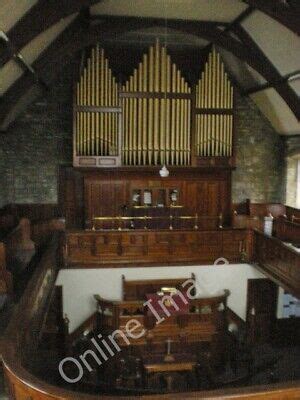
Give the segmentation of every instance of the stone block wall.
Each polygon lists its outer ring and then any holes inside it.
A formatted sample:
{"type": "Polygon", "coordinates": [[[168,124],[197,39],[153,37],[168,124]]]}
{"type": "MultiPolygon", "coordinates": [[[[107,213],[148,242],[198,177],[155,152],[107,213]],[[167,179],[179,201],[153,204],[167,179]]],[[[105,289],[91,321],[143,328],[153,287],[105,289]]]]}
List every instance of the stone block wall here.
{"type": "MultiPolygon", "coordinates": [[[[71,62],[63,71],[50,91],[29,107],[19,119],[4,133],[0,133],[0,206],[9,203],[55,203],[57,199],[57,173],[59,164],[72,164],[72,94],[74,78],[74,66],[71,62]]],[[[250,99],[237,95],[236,103],[237,109],[236,125],[237,135],[237,169],[233,173],[232,191],[233,195],[233,202],[240,202],[250,197],[254,202],[281,202],[284,198],[284,167],[283,142],[279,135],[274,131],[270,124],[250,99]]]]}
{"type": "Polygon", "coordinates": [[[232,194],[233,202],[240,202],[247,198],[251,199],[254,202],[280,202],[284,200],[284,142],[255,104],[249,97],[242,97],[237,94],[236,99],[236,163],[237,167],[233,174],[232,194]]]}
{"type": "Polygon", "coordinates": [[[285,190],[286,204],[292,207],[299,207],[299,197],[298,191],[300,191],[299,185],[300,179],[299,174],[300,152],[300,135],[298,136],[285,137],[286,159],[286,168],[285,172],[286,178],[286,185],[285,190]]]}

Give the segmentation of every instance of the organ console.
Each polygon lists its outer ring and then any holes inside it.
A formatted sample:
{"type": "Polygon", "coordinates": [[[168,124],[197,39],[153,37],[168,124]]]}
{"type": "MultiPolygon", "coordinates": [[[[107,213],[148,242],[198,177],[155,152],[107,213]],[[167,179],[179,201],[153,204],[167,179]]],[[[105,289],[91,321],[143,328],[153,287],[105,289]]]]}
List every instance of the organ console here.
{"type": "Polygon", "coordinates": [[[89,167],[144,166],[166,165],[183,167],[202,165],[234,165],[233,133],[234,103],[233,89],[220,56],[214,48],[209,55],[197,84],[190,84],[167,52],[167,48],[156,41],[155,45],[150,47],[148,53],[143,55],[141,61],[124,84],[116,80],[102,49],[98,45],[92,50],[76,86],[74,104],[74,166],[89,167]]]}

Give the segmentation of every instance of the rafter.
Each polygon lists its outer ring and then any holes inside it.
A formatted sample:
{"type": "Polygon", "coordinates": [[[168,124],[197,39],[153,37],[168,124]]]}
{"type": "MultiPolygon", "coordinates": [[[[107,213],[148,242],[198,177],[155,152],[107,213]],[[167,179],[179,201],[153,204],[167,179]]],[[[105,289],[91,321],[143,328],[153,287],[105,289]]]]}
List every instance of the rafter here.
{"type": "Polygon", "coordinates": [[[248,95],[256,93],[273,87],[274,88],[285,83],[300,79],[300,70],[298,70],[281,77],[283,78],[279,81],[270,82],[253,87],[245,91],[244,92],[245,95],[248,95]]]}
{"type": "MultiPolygon", "coordinates": [[[[82,21],[80,17],[76,18],[38,58],[33,64],[33,68],[37,71],[39,77],[49,85],[54,79],[64,64],[76,51],[99,41],[115,38],[125,32],[165,25],[165,20],[152,18],[120,17],[103,16],[88,28],[82,21]]],[[[245,45],[221,29],[214,26],[210,23],[181,20],[168,20],[168,27],[186,33],[201,37],[225,49],[247,63],[269,81],[279,80],[281,76],[275,68],[270,66],[270,62],[258,48],[252,40],[242,28],[237,27],[238,33],[245,32],[240,38],[248,41],[245,45]]],[[[27,93],[32,93],[33,88],[39,86],[28,74],[23,74],[11,87],[4,96],[0,114],[0,125],[2,130],[6,129],[10,123],[14,120],[27,93]]],[[[298,118],[300,118],[299,100],[291,88],[282,86],[276,88],[298,118]]]]}
{"type": "MultiPolygon", "coordinates": [[[[277,69],[266,56],[249,34],[247,33],[245,29],[240,26],[236,26],[234,31],[243,42],[245,50],[250,52],[255,59],[255,63],[257,66],[256,71],[260,73],[269,83],[274,82],[278,82],[275,88],[278,93],[285,101],[298,120],[300,120],[300,100],[298,96],[293,89],[289,86],[287,81],[282,82],[283,78],[279,71],[277,69]]],[[[252,67],[251,63],[246,62],[252,67]]]]}
{"type": "Polygon", "coordinates": [[[263,12],[279,22],[298,35],[300,35],[300,4],[299,0],[244,0],[245,3],[263,12]]]}
{"type": "Polygon", "coordinates": [[[0,68],[12,58],[13,54],[17,54],[20,50],[38,35],[58,22],[62,19],[74,13],[78,12],[82,9],[90,6],[101,1],[102,0],[39,0],[10,30],[7,34],[9,41],[8,47],[2,46],[2,51],[0,50],[0,68]]]}

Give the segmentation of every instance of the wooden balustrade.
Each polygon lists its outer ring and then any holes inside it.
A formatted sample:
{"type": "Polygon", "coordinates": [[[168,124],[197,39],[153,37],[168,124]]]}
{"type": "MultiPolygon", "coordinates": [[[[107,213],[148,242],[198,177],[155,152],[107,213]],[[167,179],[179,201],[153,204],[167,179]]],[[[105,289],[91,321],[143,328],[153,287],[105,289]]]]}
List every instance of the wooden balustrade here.
{"type": "Polygon", "coordinates": [[[300,298],[300,253],[291,247],[286,245],[280,240],[274,237],[269,237],[260,232],[256,231],[254,237],[254,248],[255,260],[263,271],[265,273],[273,280],[285,288],[297,297],[300,298]]]}
{"type": "MultiPolygon", "coordinates": [[[[64,389],[47,383],[30,372],[28,367],[32,359],[33,354],[37,354],[38,339],[48,306],[48,300],[54,289],[56,276],[61,263],[60,238],[57,234],[51,242],[40,259],[40,263],[26,289],[6,332],[5,345],[2,352],[3,367],[9,390],[10,399],[19,400],[29,399],[34,400],[95,400],[99,399],[99,395],[92,395],[64,389]]],[[[160,400],[168,398],[178,400],[183,398],[187,400],[201,398],[209,400],[224,399],[231,400],[236,399],[269,400],[300,399],[300,385],[298,381],[278,384],[218,390],[187,393],[176,393],[151,396],[143,395],[134,397],[138,399],[155,399],[160,400]]],[[[294,280],[299,283],[299,255],[286,247],[277,239],[265,237],[262,233],[255,232],[255,250],[257,254],[256,258],[260,263],[264,271],[272,271],[275,262],[278,269],[282,268],[283,261],[287,264],[286,271],[282,270],[283,274],[280,279],[283,279],[285,271],[288,275],[290,284],[294,280]],[[278,252],[283,251],[284,258],[278,264],[277,257],[271,257],[274,248],[279,248],[278,252]],[[268,255],[264,258],[263,252],[266,248],[268,255]]],[[[119,398],[131,400],[133,396],[118,396],[101,395],[102,400],[113,400],[119,398]]]]}
{"type": "Polygon", "coordinates": [[[297,245],[300,245],[300,223],[296,223],[288,220],[286,218],[280,217],[282,218],[277,218],[274,222],[274,228],[275,236],[281,240],[285,242],[290,242],[297,245]]]}
{"type": "Polygon", "coordinates": [[[180,231],[158,230],[107,231],[106,232],[82,231],[67,233],[67,262],[70,267],[86,267],[90,266],[97,267],[111,263],[112,265],[121,264],[151,263],[160,265],[174,263],[189,263],[210,264],[215,262],[218,258],[223,257],[232,262],[245,261],[249,259],[251,251],[250,231],[235,229],[220,229],[213,231],[181,230],[180,231]]]}

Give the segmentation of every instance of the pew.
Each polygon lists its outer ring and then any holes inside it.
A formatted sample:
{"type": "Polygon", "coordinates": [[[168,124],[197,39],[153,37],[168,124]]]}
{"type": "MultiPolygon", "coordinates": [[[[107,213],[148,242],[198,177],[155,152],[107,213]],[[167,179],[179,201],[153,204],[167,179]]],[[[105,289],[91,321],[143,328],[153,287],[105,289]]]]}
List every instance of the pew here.
{"type": "Polygon", "coordinates": [[[11,295],[13,290],[12,283],[12,278],[11,274],[6,268],[6,255],[5,246],[4,244],[0,242],[0,297],[1,301],[0,305],[3,304],[6,299],[6,297],[11,295]]]}
{"type": "Polygon", "coordinates": [[[281,218],[277,218],[274,222],[274,233],[277,238],[285,242],[289,242],[299,247],[300,243],[300,223],[295,222],[297,220],[291,221],[283,217],[279,217],[281,218]]]}
{"type": "Polygon", "coordinates": [[[3,240],[6,250],[6,257],[8,268],[14,273],[18,273],[24,270],[27,266],[35,253],[35,245],[31,238],[31,228],[29,219],[22,218],[16,228],[11,231],[3,240]]]}
{"type": "MultiPolygon", "coordinates": [[[[290,222],[296,224],[300,224],[300,210],[295,208],[291,207],[278,203],[251,203],[248,198],[244,203],[234,204],[233,208],[232,219],[232,226],[235,228],[239,228],[256,229],[263,230],[264,222],[264,217],[272,215],[275,223],[278,218],[282,224],[284,218],[287,222],[286,230],[293,227],[287,223],[290,222]]],[[[280,225],[278,228],[281,233],[281,227],[280,225]]],[[[294,227],[296,231],[298,227],[294,227]]]]}

